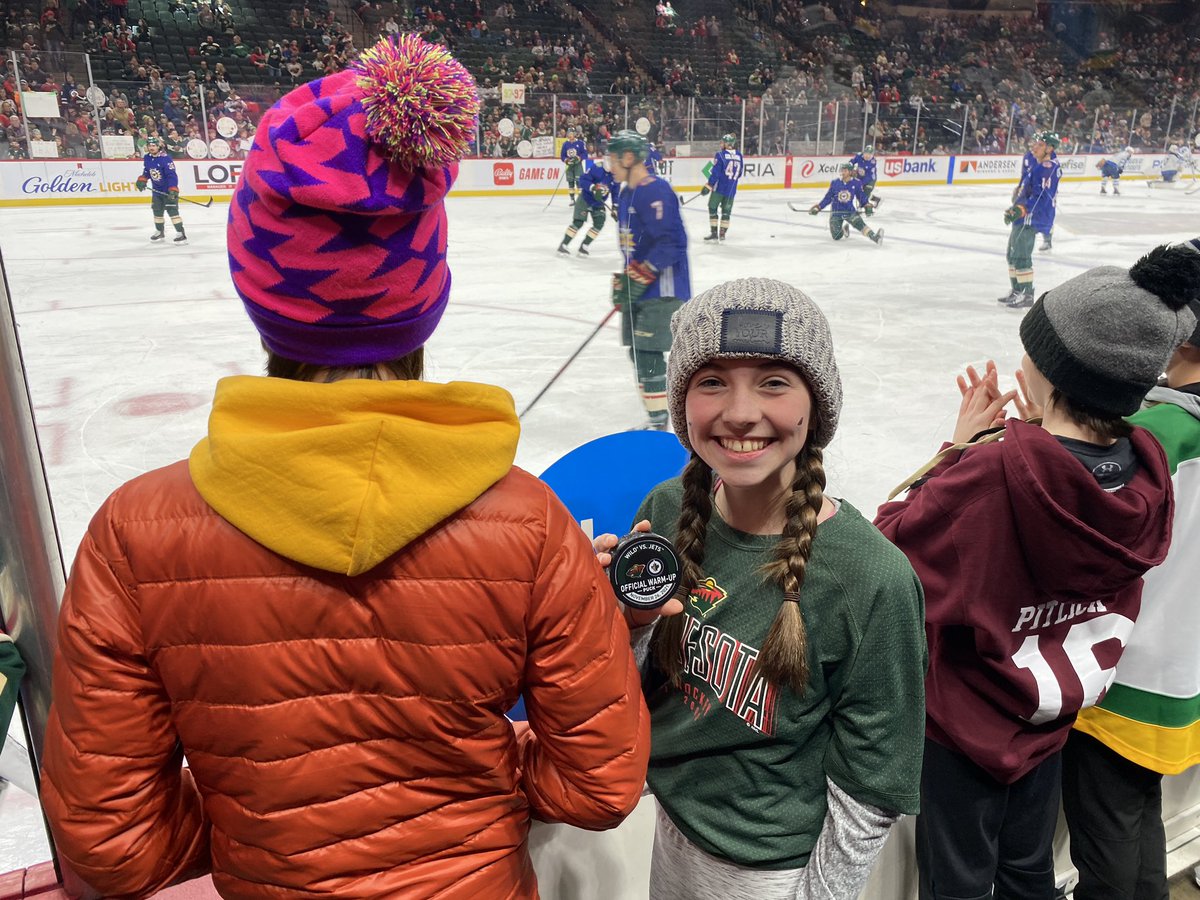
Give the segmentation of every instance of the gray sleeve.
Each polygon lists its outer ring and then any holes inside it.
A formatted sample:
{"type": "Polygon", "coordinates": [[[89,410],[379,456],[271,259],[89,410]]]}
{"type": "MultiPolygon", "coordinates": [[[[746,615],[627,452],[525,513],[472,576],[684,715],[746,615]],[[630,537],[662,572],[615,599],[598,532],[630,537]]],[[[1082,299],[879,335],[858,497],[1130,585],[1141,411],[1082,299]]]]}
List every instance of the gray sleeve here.
{"type": "Polygon", "coordinates": [[[636,664],[639,670],[644,674],[646,670],[646,663],[649,655],[652,635],[656,623],[651,624],[631,629],[631,647],[636,664]]]}
{"type": "Polygon", "coordinates": [[[796,895],[797,900],[855,900],[863,890],[875,861],[884,844],[892,825],[900,818],[900,814],[885,811],[856,800],[827,779],[828,810],[819,837],[801,876],[796,895]]]}

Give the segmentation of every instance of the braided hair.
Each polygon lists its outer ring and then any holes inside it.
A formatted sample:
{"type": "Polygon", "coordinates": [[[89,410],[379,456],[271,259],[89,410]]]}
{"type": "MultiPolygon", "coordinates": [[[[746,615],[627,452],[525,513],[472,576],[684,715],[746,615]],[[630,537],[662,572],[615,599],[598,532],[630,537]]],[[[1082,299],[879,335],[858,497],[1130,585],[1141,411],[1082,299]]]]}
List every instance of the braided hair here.
{"type": "MultiPolygon", "coordinates": [[[[784,532],[774,550],[773,559],[762,567],[765,578],[781,586],[785,597],[766,638],[757,663],[766,679],[775,684],[791,688],[798,696],[804,694],[809,678],[806,628],[800,608],[800,595],[823,501],[826,482],[822,450],[808,443],[796,458],[796,474],[785,507],[784,532]]],[[[693,452],[681,478],[684,489],[675,543],[681,559],[682,581],[677,596],[685,600],[702,579],[707,525],[712,513],[712,470],[693,452]]],[[[683,614],[661,618],[653,635],[652,651],[657,666],[677,685],[682,675],[683,614]]]]}

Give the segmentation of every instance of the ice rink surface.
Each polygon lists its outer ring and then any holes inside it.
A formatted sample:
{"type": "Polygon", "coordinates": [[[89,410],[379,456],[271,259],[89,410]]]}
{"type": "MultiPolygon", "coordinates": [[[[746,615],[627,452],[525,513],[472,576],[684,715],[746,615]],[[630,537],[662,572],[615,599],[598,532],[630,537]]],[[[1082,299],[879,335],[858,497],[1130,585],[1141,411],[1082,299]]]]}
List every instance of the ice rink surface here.
{"type": "MultiPolygon", "coordinates": [[[[262,351],[230,281],[225,250],[226,207],[182,205],[189,245],[152,245],[150,206],[7,209],[0,215],[0,237],[65,559],[71,560],[92,513],[115,487],[139,473],[184,457],[203,434],[214,382],[225,375],[262,372],[262,351]]],[[[857,234],[835,244],[825,219],[791,211],[786,203],[811,204],[821,197],[817,191],[741,191],[727,241],[706,244],[707,212],[703,198],[683,207],[695,293],[728,279],[758,275],[786,280],[809,293],[829,317],[845,390],[842,423],[827,456],[831,492],[871,514],[891,488],[927,459],[950,434],[959,401],[953,378],[965,366],[995,359],[1009,382],[1022,354],[1017,331],[1022,314],[995,303],[1008,289],[1003,216],[1010,186],[887,188],[872,226],[886,230],[881,248],[857,234]]],[[[609,221],[586,259],[554,252],[572,215],[563,193],[547,210],[547,197],[449,198],[449,255],[454,285],[444,320],[428,346],[428,379],[482,381],[506,387],[521,412],[607,313],[610,274],[619,267],[614,224],[609,221]]],[[[1052,252],[1035,252],[1035,289],[1039,293],[1097,264],[1129,265],[1157,243],[1191,238],[1200,232],[1200,197],[1128,181],[1121,196],[1100,196],[1096,182],[1063,184],[1052,252]]],[[[524,419],[517,463],[537,475],[569,450],[595,437],[640,425],[644,417],[615,316],[524,419]]]]}
{"type": "MultiPolygon", "coordinates": [[[[131,477],[186,456],[204,432],[214,383],[221,376],[262,372],[262,351],[229,279],[225,242],[226,206],[182,206],[189,245],[152,245],[149,203],[143,206],[7,209],[0,213],[0,244],[14,306],[63,553],[68,565],[94,511],[111,491],[131,477]]],[[[831,494],[848,499],[869,517],[891,488],[926,460],[951,433],[958,404],[955,374],[995,358],[1009,386],[1022,354],[1017,331],[1022,312],[1001,308],[995,298],[1008,292],[1003,216],[1012,186],[883,188],[884,203],[871,223],[887,233],[882,248],[857,235],[834,244],[824,219],[790,211],[788,201],[809,206],[821,191],[743,191],[737,198],[728,239],[723,245],[706,244],[707,211],[702,199],[685,206],[694,293],[734,277],[763,276],[786,280],[808,292],[829,316],[846,395],[839,431],[826,456],[831,494]]],[[[450,304],[427,352],[428,379],[492,382],[510,390],[521,412],[608,312],[609,275],[620,265],[613,222],[607,225],[586,259],[554,252],[572,215],[561,193],[547,209],[547,197],[449,199],[449,252],[454,281],[450,304]]],[[[1097,264],[1128,266],[1157,243],[1187,239],[1200,232],[1200,196],[1128,182],[1121,196],[1100,196],[1097,183],[1067,183],[1061,188],[1053,251],[1035,253],[1036,291],[1041,292],[1097,264]]],[[[517,463],[537,475],[565,453],[594,437],[639,426],[645,419],[614,317],[525,418],[517,463]]],[[[48,859],[35,800],[12,788],[0,794],[0,873],[48,859]]],[[[613,459],[613,468],[638,461],[613,459]]]]}

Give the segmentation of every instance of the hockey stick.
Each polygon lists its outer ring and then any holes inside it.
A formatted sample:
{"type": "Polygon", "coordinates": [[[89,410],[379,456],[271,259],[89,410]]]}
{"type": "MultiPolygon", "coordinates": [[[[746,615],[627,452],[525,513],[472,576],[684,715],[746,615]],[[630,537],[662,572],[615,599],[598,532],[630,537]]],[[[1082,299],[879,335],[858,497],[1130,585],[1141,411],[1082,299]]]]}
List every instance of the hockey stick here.
{"type": "Polygon", "coordinates": [[[590,343],[618,310],[614,305],[593,330],[550,379],[519,415],[519,419],[524,417],[548,391],[570,365],[590,343]]]}
{"type": "Polygon", "coordinates": [[[561,172],[558,180],[550,198],[543,211],[548,210],[555,198],[565,176],[565,169],[561,172]]]}
{"type": "MultiPolygon", "coordinates": [[[[198,201],[191,200],[182,196],[178,196],[177,199],[205,208],[210,208],[214,201],[214,198],[210,197],[206,203],[202,203],[198,201]]],[[[169,196],[168,192],[164,192],[151,188],[152,193],[164,196],[169,196]]]]}
{"type": "Polygon", "coordinates": [[[681,197],[680,200],[681,205],[685,205],[703,195],[703,190],[685,199],[681,197]]]}

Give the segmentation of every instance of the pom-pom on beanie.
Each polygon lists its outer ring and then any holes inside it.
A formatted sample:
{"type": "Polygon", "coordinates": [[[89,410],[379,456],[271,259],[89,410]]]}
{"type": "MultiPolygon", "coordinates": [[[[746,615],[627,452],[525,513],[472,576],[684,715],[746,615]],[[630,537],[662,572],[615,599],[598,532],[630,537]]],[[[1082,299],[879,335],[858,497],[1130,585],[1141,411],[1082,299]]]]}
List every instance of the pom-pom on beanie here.
{"type": "Polygon", "coordinates": [[[685,401],[689,380],[702,366],[714,359],[773,358],[795,367],[805,379],[813,395],[816,417],[810,441],[819,449],[829,444],[836,430],[842,403],[842,389],[827,320],[815,303],[803,292],[785,283],[771,279],[749,278],[723,283],[684,303],[671,319],[672,347],[668,363],[668,398],[673,427],[683,447],[692,450],[687,432],[685,401]]]}
{"type": "Polygon", "coordinates": [[[364,52],[351,68],[292,90],[263,116],[231,202],[227,233],[231,278],[267,349],[290,360],[329,366],[365,365],[399,358],[426,343],[444,312],[452,282],[446,261],[447,223],[443,202],[476,130],[479,102],[473,77],[442,47],[408,34],[384,40],[364,52]]]}
{"type": "Polygon", "coordinates": [[[1198,322],[1188,305],[1200,299],[1200,256],[1190,246],[1159,246],[1127,270],[1111,266],[1096,267],[1043,294],[1022,321],[1019,332],[1027,355],[1049,382],[1082,411],[1109,418],[1131,415],[1137,411],[1145,395],[1155,384],[1175,350],[1191,337],[1198,322]]]}

